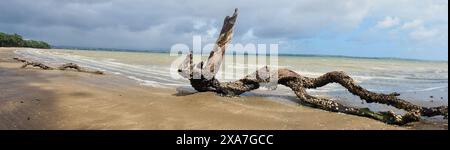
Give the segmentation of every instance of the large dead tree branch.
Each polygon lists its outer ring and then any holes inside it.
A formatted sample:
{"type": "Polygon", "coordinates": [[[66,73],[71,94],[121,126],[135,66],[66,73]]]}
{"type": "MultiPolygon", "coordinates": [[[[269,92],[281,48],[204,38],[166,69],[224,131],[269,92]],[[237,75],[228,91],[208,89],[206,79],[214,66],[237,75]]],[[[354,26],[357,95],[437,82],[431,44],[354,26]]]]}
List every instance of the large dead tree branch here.
{"type": "Polygon", "coordinates": [[[371,118],[377,120],[390,124],[403,125],[412,122],[420,120],[421,116],[432,116],[443,115],[446,119],[448,116],[448,106],[435,107],[429,108],[416,105],[402,99],[398,98],[399,93],[384,94],[371,92],[356,84],[354,80],[345,73],[336,71],[327,73],[319,77],[315,78],[304,77],[297,73],[288,69],[271,70],[267,67],[262,68],[252,74],[248,75],[241,79],[233,82],[220,82],[214,78],[221,65],[225,52],[226,45],[231,41],[233,30],[238,14],[236,9],[234,13],[231,17],[227,16],[224,21],[222,29],[215,46],[211,52],[206,64],[202,62],[195,64],[193,62],[193,56],[192,52],[188,54],[178,70],[180,75],[190,80],[192,87],[200,92],[212,91],[225,96],[237,96],[243,93],[257,89],[263,84],[271,82],[274,77],[278,78],[276,83],[289,87],[296,95],[299,99],[300,103],[325,110],[334,112],[338,112],[371,118]],[[385,112],[374,112],[366,108],[358,108],[345,106],[333,100],[312,96],[307,93],[305,89],[312,89],[324,86],[330,83],[337,83],[343,86],[351,93],[358,96],[363,100],[369,103],[377,103],[389,105],[408,112],[403,115],[398,115],[391,111],[385,112]]]}
{"type": "Polygon", "coordinates": [[[96,74],[105,74],[101,71],[88,70],[86,69],[81,67],[76,64],[72,63],[67,63],[55,68],[44,64],[39,62],[30,61],[20,58],[17,57],[13,58],[13,59],[18,61],[24,63],[24,65],[20,67],[22,68],[26,68],[28,66],[36,67],[40,68],[44,70],[62,70],[73,69],[79,72],[82,72],[96,74]]]}

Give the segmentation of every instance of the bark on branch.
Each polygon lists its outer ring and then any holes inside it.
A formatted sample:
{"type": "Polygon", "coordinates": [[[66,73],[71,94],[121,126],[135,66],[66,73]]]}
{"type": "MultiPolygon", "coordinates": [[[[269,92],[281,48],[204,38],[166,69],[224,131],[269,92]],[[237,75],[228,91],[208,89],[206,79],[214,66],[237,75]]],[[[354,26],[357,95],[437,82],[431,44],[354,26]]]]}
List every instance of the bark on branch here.
{"type": "Polygon", "coordinates": [[[62,70],[73,69],[79,72],[82,72],[96,74],[105,74],[101,71],[90,70],[80,67],[79,65],[72,63],[67,63],[55,68],[44,64],[39,62],[30,61],[20,58],[17,57],[13,58],[13,59],[18,61],[24,63],[24,65],[20,67],[22,68],[26,68],[28,66],[36,67],[40,68],[44,70],[62,70]]]}
{"type": "Polygon", "coordinates": [[[448,106],[435,107],[429,108],[416,105],[402,99],[398,98],[399,94],[397,93],[386,94],[371,92],[356,84],[354,80],[344,72],[337,71],[328,73],[316,78],[305,77],[289,69],[270,70],[267,66],[262,68],[252,74],[248,75],[241,79],[233,82],[220,82],[214,77],[218,71],[225,53],[226,45],[231,41],[233,30],[238,14],[236,9],[234,13],[231,17],[227,16],[224,21],[222,29],[215,46],[211,52],[206,64],[202,62],[195,64],[193,62],[193,56],[192,52],[186,56],[186,58],[179,68],[178,71],[180,75],[190,80],[192,87],[200,92],[212,91],[220,94],[223,96],[236,96],[249,91],[257,89],[264,83],[269,83],[274,76],[278,79],[276,83],[289,87],[296,95],[299,99],[300,103],[325,110],[334,112],[338,112],[371,118],[377,120],[390,124],[403,125],[412,122],[420,120],[421,116],[432,116],[443,115],[446,119],[448,116],[448,106]],[[306,89],[312,89],[324,86],[330,83],[338,83],[344,87],[351,93],[359,97],[369,103],[377,103],[389,105],[408,112],[403,115],[398,115],[391,111],[385,112],[374,112],[366,108],[358,108],[345,106],[335,101],[329,99],[311,96],[306,91],[306,89]]]}

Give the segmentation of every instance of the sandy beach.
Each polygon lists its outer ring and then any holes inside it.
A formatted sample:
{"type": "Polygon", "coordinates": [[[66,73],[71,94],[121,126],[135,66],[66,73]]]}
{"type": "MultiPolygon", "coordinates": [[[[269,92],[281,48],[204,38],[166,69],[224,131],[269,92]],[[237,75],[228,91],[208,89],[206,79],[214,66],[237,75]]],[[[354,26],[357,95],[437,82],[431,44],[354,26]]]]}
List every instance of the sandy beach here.
{"type": "Polygon", "coordinates": [[[0,48],[0,129],[146,129],[225,129],[229,130],[242,129],[384,129],[408,129],[415,128],[428,129],[427,124],[419,127],[401,127],[384,124],[384,123],[366,118],[324,111],[300,105],[289,105],[272,101],[262,97],[248,96],[233,98],[221,97],[211,93],[190,93],[175,89],[156,88],[140,85],[129,79],[112,74],[98,75],[68,71],[47,71],[34,68],[20,69],[21,64],[11,59],[15,56],[14,51],[20,48],[0,48]]]}

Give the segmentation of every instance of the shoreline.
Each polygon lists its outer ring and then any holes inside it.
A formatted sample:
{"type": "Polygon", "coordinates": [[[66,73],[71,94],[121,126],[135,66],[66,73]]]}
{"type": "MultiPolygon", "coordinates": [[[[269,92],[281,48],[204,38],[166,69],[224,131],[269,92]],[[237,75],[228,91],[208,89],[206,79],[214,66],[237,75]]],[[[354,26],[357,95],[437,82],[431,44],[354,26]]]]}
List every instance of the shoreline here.
{"type": "Polygon", "coordinates": [[[48,71],[32,68],[20,69],[21,64],[12,60],[15,55],[13,51],[21,48],[0,48],[0,129],[209,129],[225,129],[229,130],[240,129],[336,129],[387,129],[391,130],[404,129],[448,129],[448,127],[438,127],[427,124],[417,127],[401,127],[389,125],[371,119],[355,116],[329,112],[300,105],[293,106],[276,102],[267,98],[254,96],[244,96],[236,98],[221,97],[211,93],[199,93],[193,94],[180,92],[175,89],[154,88],[140,85],[127,78],[106,73],[106,75],[97,75],[68,71],[48,71]]]}
{"type": "MultiPolygon", "coordinates": [[[[391,57],[378,57],[360,56],[356,56],[336,55],[328,55],[308,54],[295,54],[281,53],[277,55],[279,56],[283,56],[302,57],[323,57],[338,58],[342,58],[363,59],[384,60],[389,60],[408,61],[429,62],[437,62],[448,63],[448,60],[438,60],[418,59],[411,58],[391,57]]],[[[58,50],[71,50],[92,51],[96,51],[117,52],[126,52],[147,53],[155,53],[170,54],[170,51],[160,50],[141,50],[123,49],[103,48],[79,48],[73,47],[75,48],[65,47],[57,47],[51,49],[58,50]]],[[[236,53],[236,55],[244,55],[246,54],[240,53],[236,53]]],[[[230,55],[230,53],[225,53],[225,55],[230,55]]]]}

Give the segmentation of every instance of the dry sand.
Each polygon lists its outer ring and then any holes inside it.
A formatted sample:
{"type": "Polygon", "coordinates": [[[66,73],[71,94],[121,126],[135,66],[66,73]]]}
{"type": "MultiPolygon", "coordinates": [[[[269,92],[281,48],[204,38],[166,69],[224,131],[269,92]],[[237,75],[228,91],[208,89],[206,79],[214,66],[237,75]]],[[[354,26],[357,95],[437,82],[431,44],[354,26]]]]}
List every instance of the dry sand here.
{"type": "Polygon", "coordinates": [[[128,79],[114,75],[97,75],[67,71],[46,71],[34,68],[20,69],[21,64],[12,60],[14,50],[19,48],[0,48],[0,129],[234,129],[379,129],[406,129],[408,128],[388,125],[378,121],[356,116],[328,112],[300,105],[296,106],[276,102],[260,97],[246,97],[230,98],[217,96],[213,93],[206,93],[184,94],[175,89],[161,89],[142,86],[128,79]]]}

